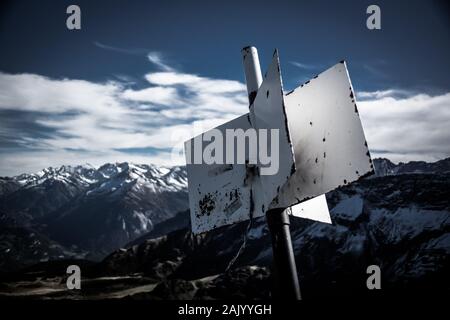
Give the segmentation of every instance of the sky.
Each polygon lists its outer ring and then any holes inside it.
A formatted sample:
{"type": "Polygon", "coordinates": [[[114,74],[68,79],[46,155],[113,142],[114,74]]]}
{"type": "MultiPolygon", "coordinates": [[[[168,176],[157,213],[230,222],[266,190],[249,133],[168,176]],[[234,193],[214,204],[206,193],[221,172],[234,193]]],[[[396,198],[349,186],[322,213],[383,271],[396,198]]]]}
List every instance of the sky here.
{"type": "Polygon", "coordinates": [[[88,164],[97,166],[107,162],[129,161],[138,163],[183,164],[185,158],[173,146],[181,147],[184,140],[248,112],[248,104],[240,50],[248,44],[258,48],[262,69],[267,68],[275,47],[279,50],[285,91],[290,90],[343,59],[347,62],[368,144],[374,157],[386,157],[395,162],[415,160],[433,161],[450,156],[450,80],[449,5],[444,1],[211,1],[17,1],[2,1],[0,8],[0,175],[7,176],[34,172],[49,166],[88,164]],[[68,30],[66,26],[66,7],[76,3],[81,9],[81,30],[68,30]],[[366,26],[366,7],[375,3],[381,8],[381,30],[369,30],[366,26]]]}

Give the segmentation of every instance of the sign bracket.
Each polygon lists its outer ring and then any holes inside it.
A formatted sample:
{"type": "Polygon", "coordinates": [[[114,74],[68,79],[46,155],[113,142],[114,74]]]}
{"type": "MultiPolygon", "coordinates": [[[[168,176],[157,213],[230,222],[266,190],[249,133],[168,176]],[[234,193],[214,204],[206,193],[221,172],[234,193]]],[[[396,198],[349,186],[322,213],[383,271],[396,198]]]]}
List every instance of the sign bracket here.
{"type": "MultiPolygon", "coordinates": [[[[266,219],[271,236],[272,242],[274,268],[275,274],[274,288],[275,298],[284,298],[292,300],[301,300],[299,282],[289,227],[290,223],[289,216],[285,208],[275,208],[267,211],[266,215],[266,219]]],[[[257,92],[262,83],[262,79],[260,66],[257,49],[250,46],[242,49],[243,61],[249,100],[249,106],[253,103],[257,92]]]]}

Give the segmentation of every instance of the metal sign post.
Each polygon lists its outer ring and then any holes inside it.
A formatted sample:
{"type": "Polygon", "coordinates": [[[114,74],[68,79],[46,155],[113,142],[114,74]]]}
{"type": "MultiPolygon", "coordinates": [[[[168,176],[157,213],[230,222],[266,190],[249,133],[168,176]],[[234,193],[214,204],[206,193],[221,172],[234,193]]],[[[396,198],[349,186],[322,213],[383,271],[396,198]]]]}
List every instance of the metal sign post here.
{"type": "Polygon", "coordinates": [[[289,215],[327,223],[332,223],[326,202],[325,193],[374,173],[372,161],[364,135],[352,86],[345,61],[341,61],[288,93],[283,91],[279,57],[276,49],[264,77],[262,77],[256,47],[246,47],[242,51],[249,101],[249,112],[185,142],[192,233],[199,234],[223,226],[259,217],[266,216],[272,240],[275,276],[275,298],[300,299],[300,290],[289,227],[289,215]],[[261,149],[261,145],[273,155],[276,165],[274,171],[271,163],[258,159],[250,150],[261,149]],[[229,137],[225,144],[220,138],[229,137]],[[262,134],[270,133],[270,140],[262,134]],[[213,154],[218,161],[211,161],[213,154]]]}
{"type": "MultiPolygon", "coordinates": [[[[297,271],[290,233],[289,224],[290,226],[289,216],[284,208],[276,208],[267,211],[266,218],[271,236],[272,241],[274,273],[274,293],[276,297],[300,300],[301,298],[297,271]]],[[[252,105],[255,99],[258,90],[261,85],[262,81],[261,71],[257,49],[250,46],[242,49],[243,62],[249,100],[249,104],[252,105]]]]}
{"type": "Polygon", "coordinates": [[[266,218],[271,236],[273,253],[274,277],[274,298],[280,298],[292,300],[301,300],[300,288],[299,283],[296,264],[293,249],[290,232],[290,223],[289,216],[284,208],[270,209],[266,214],[266,218]]]}
{"type": "Polygon", "coordinates": [[[242,51],[244,70],[246,81],[247,89],[249,100],[249,106],[253,103],[256,96],[258,90],[262,83],[262,76],[258,54],[257,49],[254,47],[249,46],[243,48],[242,51]]]}

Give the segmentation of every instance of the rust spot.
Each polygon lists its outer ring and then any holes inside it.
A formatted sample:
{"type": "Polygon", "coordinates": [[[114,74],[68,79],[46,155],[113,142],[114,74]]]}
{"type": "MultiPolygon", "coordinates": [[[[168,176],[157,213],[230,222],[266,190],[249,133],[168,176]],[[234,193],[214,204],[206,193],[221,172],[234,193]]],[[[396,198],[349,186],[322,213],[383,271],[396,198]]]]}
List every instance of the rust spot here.
{"type": "Polygon", "coordinates": [[[235,198],[231,203],[227,204],[224,210],[227,215],[230,215],[240,208],[242,205],[240,198],[235,198]]]}
{"type": "Polygon", "coordinates": [[[196,216],[198,217],[204,215],[205,215],[209,216],[214,209],[216,204],[215,198],[213,194],[209,193],[205,195],[199,202],[200,214],[196,216]]]}
{"type": "Polygon", "coordinates": [[[250,189],[250,202],[249,215],[250,221],[253,217],[254,205],[253,193],[253,189],[250,189]]]}
{"type": "Polygon", "coordinates": [[[359,177],[359,179],[362,179],[368,176],[370,176],[376,173],[374,172],[376,171],[372,170],[371,171],[359,177]]]}
{"type": "Polygon", "coordinates": [[[279,203],[278,194],[275,199],[272,201],[276,204],[278,204],[279,203]]]}
{"type": "Polygon", "coordinates": [[[284,121],[286,132],[287,139],[290,146],[292,147],[292,143],[291,138],[289,134],[289,129],[287,117],[286,110],[284,102],[284,98],[282,104],[282,109],[284,117],[284,121]]]}
{"type": "Polygon", "coordinates": [[[209,171],[208,172],[208,176],[217,176],[225,172],[229,171],[233,169],[233,165],[231,164],[226,164],[215,168],[209,171]]]}
{"type": "Polygon", "coordinates": [[[248,164],[247,160],[246,162],[246,176],[244,180],[244,185],[251,185],[251,182],[255,176],[259,176],[259,167],[253,164],[248,164]]]}
{"type": "Polygon", "coordinates": [[[257,91],[253,91],[248,95],[249,97],[250,104],[252,104],[256,97],[257,93],[257,91]]]}

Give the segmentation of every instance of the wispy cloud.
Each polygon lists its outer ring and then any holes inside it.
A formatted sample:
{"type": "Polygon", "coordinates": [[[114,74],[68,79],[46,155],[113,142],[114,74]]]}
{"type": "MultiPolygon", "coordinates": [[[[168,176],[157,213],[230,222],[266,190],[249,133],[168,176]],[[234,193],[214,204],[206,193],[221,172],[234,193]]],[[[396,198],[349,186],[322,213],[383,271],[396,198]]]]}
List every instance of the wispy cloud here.
{"type": "Polygon", "coordinates": [[[147,57],[151,63],[152,63],[161,69],[161,70],[170,72],[175,71],[175,70],[164,61],[161,54],[157,52],[151,52],[147,54],[147,57]]]}
{"type": "Polygon", "coordinates": [[[367,72],[371,75],[377,78],[383,79],[388,78],[388,74],[384,71],[384,67],[383,69],[384,64],[380,63],[377,63],[373,65],[365,63],[362,66],[363,70],[367,72]]]}
{"type": "MultiPolygon", "coordinates": [[[[147,84],[137,89],[127,81],[118,80],[103,82],[96,82],[74,79],[57,79],[35,74],[18,74],[0,73],[0,175],[9,175],[40,170],[42,167],[69,164],[91,163],[98,166],[104,162],[125,161],[164,164],[181,164],[185,161],[181,153],[172,154],[169,150],[175,146],[181,147],[183,142],[193,136],[239,116],[248,111],[245,85],[238,81],[205,77],[200,75],[180,72],[170,67],[160,54],[149,59],[160,70],[143,74],[147,84]]],[[[431,160],[450,156],[450,93],[435,96],[396,89],[382,91],[358,92],[359,108],[369,146],[376,156],[386,156],[395,161],[402,161],[422,159],[431,160]]]]}
{"type": "Polygon", "coordinates": [[[123,48],[109,45],[96,41],[94,41],[94,45],[97,47],[102,49],[120,53],[134,55],[141,55],[143,56],[147,54],[149,50],[148,49],[140,48],[123,48]]]}
{"type": "Polygon", "coordinates": [[[146,56],[150,62],[163,71],[175,71],[175,69],[171,66],[164,60],[162,55],[160,52],[152,51],[142,48],[126,48],[109,45],[97,41],[93,41],[95,46],[102,49],[119,53],[131,55],[146,56]]]}
{"type": "Polygon", "coordinates": [[[320,67],[315,65],[302,63],[295,61],[290,61],[289,63],[296,67],[301,68],[299,69],[310,70],[316,70],[320,68],[320,67]]]}
{"type": "Polygon", "coordinates": [[[450,93],[432,96],[427,94],[416,93],[408,95],[403,90],[387,90],[362,93],[357,93],[357,97],[366,97],[359,104],[359,110],[364,127],[368,143],[375,156],[383,156],[395,161],[426,160],[435,160],[450,156],[450,112],[450,93]]]}
{"type": "Polygon", "coordinates": [[[414,95],[414,92],[406,90],[398,89],[390,89],[386,90],[366,91],[362,91],[358,92],[357,96],[359,100],[367,100],[380,99],[388,97],[399,98],[406,98],[410,97],[414,95]]]}
{"type": "Polygon", "coordinates": [[[8,123],[0,133],[0,175],[15,174],[25,171],[34,171],[43,166],[54,166],[66,163],[72,164],[89,162],[98,165],[106,161],[131,160],[164,164],[184,163],[183,154],[173,154],[166,152],[175,146],[181,147],[184,141],[202,131],[207,130],[247,112],[247,98],[244,84],[232,80],[208,78],[197,75],[178,72],[170,68],[171,71],[148,72],[145,76],[147,87],[135,89],[126,82],[110,81],[102,83],[73,79],[56,79],[34,74],[16,74],[0,73],[0,112],[11,114],[8,119],[22,119],[12,122],[6,119],[8,123]],[[144,150],[155,150],[150,153],[144,150]],[[136,150],[131,153],[126,150],[136,150]]]}

